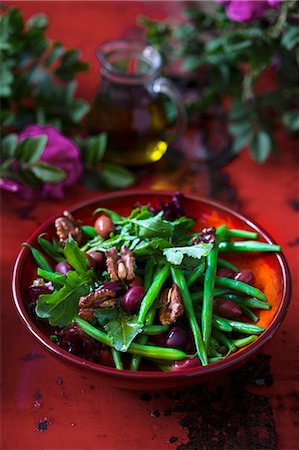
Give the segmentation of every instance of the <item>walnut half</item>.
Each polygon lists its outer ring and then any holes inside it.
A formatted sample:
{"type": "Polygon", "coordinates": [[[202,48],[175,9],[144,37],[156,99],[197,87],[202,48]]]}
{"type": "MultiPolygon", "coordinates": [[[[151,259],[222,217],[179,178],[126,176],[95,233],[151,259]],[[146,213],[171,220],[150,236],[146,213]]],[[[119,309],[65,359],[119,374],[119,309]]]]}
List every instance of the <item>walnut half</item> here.
{"type": "Polygon", "coordinates": [[[55,222],[56,232],[60,242],[64,245],[68,237],[72,237],[75,240],[80,244],[82,237],[82,231],[79,223],[68,211],[64,211],[62,216],[56,219],[55,222]]]}
{"type": "Polygon", "coordinates": [[[105,308],[110,308],[116,306],[116,300],[115,298],[116,294],[114,290],[104,288],[90,293],[87,295],[81,297],[78,304],[79,308],[78,316],[87,321],[93,320],[94,316],[94,312],[100,309],[105,308]]]}
{"type": "Polygon", "coordinates": [[[172,287],[163,290],[160,295],[160,302],[161,306],[159,310],[159,318],[160,322],[164,325],[169,325],[175,322],[180,317],[183,315],[184,310],[182,302],[182,296],[179,288],[177,284],[173,283],[172,287]]]}
{"type": "Polygon", "coordinates": [[[105,251],[107,270],[112,281],[116,281],[123,280],[130,281],[135,278],[134,264],[135,258],[133,254],[127,247],[123,245],[121,249],[121,255],[119,256],[117,252],[117,248],[113,247],[105,251]]]}

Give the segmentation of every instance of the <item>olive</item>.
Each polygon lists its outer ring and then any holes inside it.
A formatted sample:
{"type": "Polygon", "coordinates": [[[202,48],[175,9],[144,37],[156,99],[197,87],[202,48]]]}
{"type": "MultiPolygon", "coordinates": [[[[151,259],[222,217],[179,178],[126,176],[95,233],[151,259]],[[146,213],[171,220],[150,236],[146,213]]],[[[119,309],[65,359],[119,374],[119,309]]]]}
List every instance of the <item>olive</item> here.
{"type": "Polygon", "coordinates": [[[71,266],[69,265],[67,261],[61,261],[63,262],[59,262],[55,267],[55,272],[62,273],[60,274],[65,274],[69,271],[71,270],[71,266]]]}
{"type": "Polygon", "coordinates": [[[222,317],[232,319],[240,317],[242,314],[242,312],[240,308],[236,303],[229,299],[219,298],[218,298],[214,301],[214,305],[213,309],[215,313],[216,314],[222,317]]]}
{"type": "Polygon", "coordinates": [[[96,270],[100,270],[104,266],[105,262],[105,258],[103,253],[102,252],[92,251],[94,252],[87,253],[84,255],[88,258],[89,262],[88,268],[92,267],[96,270]]]}
{"type": "Polygon", "coordinates": [[[165,346],[167,347],[176,348],[184,351],[187,345],[189,337],[188,333],[182,328],[178,326],[173,326],[168,332],[168,333],[165,340],[165,346]]]}
{"type": "Polygon", "coordinates": [[[168,332],[167,330],[166,332],[165,332],[155,335],[150,336],[150,341],[157,346],[165,346],[166,336],[167,338],[168,332]]]}
{"type": "Polygon", "coordinates": [[[201,363],[198,357],[189,357],[191,358],[186,358],[182,360],[178,361],[175,361],[171,366],[170,370],[173,371],[178,371],[202,366],[201,365],[201,363]]]}
{"type": "Polygon", "coordinates": [[[109,282],[104,282],[103,284],[99,286],[98,290],[105,289],[113,290],[116,294],[116,298],[117,297],[124,293],[125,288],[123,284],[119,282],[107,281],[109,282]]]}
{"type": "Polygon", "coordinates": [[[229,268],[221,268],[217,270],[217,276],[222,277],[233,279],[235,277],[236,273],[236,272],[229,268]]]}
{"type": "Polygon", "coordinates": [[[237,273],[234,278],[235,280],[243,282],[247,284],[252,285],[254,282],[254,277],[252,271],[248,269],[241,270],[243,271],[237,273]]]}
{"type": "Polygon", "coordinates": [[[115,227],[113,222],[111,218],[109,216],[102,214],[97,218],[95,222],[94,227],[98,235],[104,239],[108,237],[110,233],[114,231],[115,227]]]}
{"type": "Polygon", "coordinates": [[[121,306],[124,311],[129,313],[133,313],[137,311],[143,298],[145,294],[145,289],[141,286],[134,286],[129,288],[122,298],[121,302],[121,306]]]}
{"type": "Polygon", "coordinates": [[[143,286],[143,283],[141,278],[138,274],[136,277],[135,275],[135,278],[129,281],[128,282],[128,283],[130,287],[139,286],[143,286]]]}

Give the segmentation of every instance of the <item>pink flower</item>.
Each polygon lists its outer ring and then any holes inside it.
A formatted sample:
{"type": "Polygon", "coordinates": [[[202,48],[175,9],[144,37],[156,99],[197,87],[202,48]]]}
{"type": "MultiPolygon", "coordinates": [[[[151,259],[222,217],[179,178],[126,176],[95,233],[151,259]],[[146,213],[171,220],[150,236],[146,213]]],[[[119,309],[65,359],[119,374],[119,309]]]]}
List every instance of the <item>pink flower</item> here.
{"type": "Polygon", "coordinates": [[[271,8],[276,8],[278,4],[280,4],[282,0],[259,0],[261,1],[253,0],[218,0],[218,3],[224,4],[226,11],[227,15],[231,20],[241,22],[245,22],[255,20],[262,18],[267,10],[271,8]]]}
{"type": "Polygon", "coordinates": [[[40,190],[35,189],[10,179],[3,179],[0,183],[0,187],[11,192],[16,192],[22,197],[26,199],[61,199],[64,195],[63,189],[75,183],[80,179],[82,171],[82,165],[80,161],[80,155],[77,147],[72,140],[60,134],[57,129],[52,126],[42,126],[35,124],[26,127],[18,136],[18,140],[22,140],[29,137],[36,137],[42,135],[46,135],[48,139],[40,159],[41,160],[64,171],[66,175],[65,179],[55,184],[48,183],[44,182],[40,190]]]}

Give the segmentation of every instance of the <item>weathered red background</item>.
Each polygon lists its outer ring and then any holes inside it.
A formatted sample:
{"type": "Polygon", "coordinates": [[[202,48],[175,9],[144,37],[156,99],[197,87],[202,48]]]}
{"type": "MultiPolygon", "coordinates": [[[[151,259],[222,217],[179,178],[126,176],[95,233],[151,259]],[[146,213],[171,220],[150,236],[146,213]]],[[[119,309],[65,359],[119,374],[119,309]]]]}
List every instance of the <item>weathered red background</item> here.
{"type": "MultiPolygon", "coordinates": [[[[2,348],[1,352],[2,388],[2,449],[161,449],[176,448],[179,444],[191,442],[186,429],[179,422],[182,415],[179,411],[169,415],[164,412],[181,404],[178,398],[162,395],[151,396],[146,402],[138,393],[118,390],[101,385],[97,379],[76,372],[57,361],[40,347],[26,331],[18,318],[11,299],[11,278],[13,265],[21,244],[48,217],[83,199],[95,197],[100,194],[77,185],[69,189],[63,202],[51,202],[29,203],[10,194],[1,194],[1,235],[2,241],[1,260],[2,348]],[[43,432],[37,431],[37,426],[46,416],[49,422],[48,429],[43,432]]],[[[271,355],[271,369],[273,376],[273,385],[250,388],[253,393],[267,397],[272,408],[277,436],[277,447],[284,450],[298,448],[298,277],[298,254],[299,236],[298,223],[299,207],[298,184],[298,162],[294,154],[295,143],[280,138],[282,157],[277,160],[271,160],[260,166],[251,161],[246,150],[218,174],[212,174],[197,162],[197,175],[188,176],[188,172],[178,168],[168,178],[157,170],[139,178],[138,187],[179,189],[183,191],[192,191],[204,196],[220,198],[234,208],[238,208],[269,231],[282,246],[291,270],[293,281],[293,297],[287,317],[278,332],[264,349],[264,353],[271,355]],[[236,192],[236,196],[224,195],[221,184],[236,192]]],[[[180,2],[75,2],[38,2],[9,2],[23,9],[26,18],[37,12],[44,12],[50,19],[49,34],[51,38],[63,41],[65,45],[80,48],[84,59],[91,62],[92,68],[88,74],[80,76],[79,93],[90,100],[94,95],[98,84],[98,66],[95,56],[95,47],[104,40],[121,36],[135,28],[137,14],[143,13],[154,18],[175,17],[180,11],[180,2]]]]}

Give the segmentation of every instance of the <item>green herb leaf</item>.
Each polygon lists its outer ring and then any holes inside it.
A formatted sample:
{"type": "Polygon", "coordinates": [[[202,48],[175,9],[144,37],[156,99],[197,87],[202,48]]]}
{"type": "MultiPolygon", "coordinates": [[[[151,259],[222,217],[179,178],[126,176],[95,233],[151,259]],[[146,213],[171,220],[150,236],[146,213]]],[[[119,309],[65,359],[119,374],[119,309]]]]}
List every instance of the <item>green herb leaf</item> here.
{"type": "Polygon", "coordinates": [[[118,316],[119,313],[117,308],[103,308],[94,312],[94,315],[97,319],[100,325],[100,326],[104,327],[107,323],[112,321],[117,320],[118,316]]]}
{"type": "Polygon", "coordinates": [[[172,247],[172,245],[168,240],[161,238],[153,238],[150,240],[143,240],[138,244],[135,246],[134,251],[134,255],[136,256],[147,255],[151,255],[156,252],[160,252],[166,248],[172,247]]]}
{"type": "Polygon", "coordinates": [[[156,215],[147,219],[143,220],[132,219],[131,222],[138,225],[138,236],[143,239],[148,238],[160,237],[161,238],[168,238],[172,236],[174,231],[174,225],[169,221],[167,221],[162,218],[163,214],[163,210],[156,215]]]}
{"type": "Polygon", "coordinates": [[[1,140],[1,155],[3,159],[7,159],[12,158],[14,157],[17,147],[17,135],[15,134],[10,134],[6,136],[1,140]]]}
{"type": "Polygon", "coordinates": [[[174,247],[164,250],[163,253],[169,263],[176,265],[180,265],[182,263],[185,256],[191,257],[196,259],[200,259],[207,256],[212,249],[214,244],[200,242],[199,244],[189,246],[181,247],[174,247]]]}
{"type": "Polygon", "coordinates": [[[70,237],[66,240],[66,244],[64,249],[64,253],[66,258],[68,262],[77,272],[81,274],[85,274],[90,271],[87,267],[88,261],[80,249],[76,241],[70,237]]]}
{"type": "Polygon", "coordinates": [[[91,284],[91,279],[87,276],[83,277],[79,274],[73,271],[69,271],[66,276],[65,283],[63,287],[59,290],[54,291],[52,294],[45,294],[40,296],[37,301],[36,308],[36,313],[39,318],[48,319],[50,325],[55,326],[64,327],[69,324],[78,313],[78,302],[81,297],[88,294],[90,292],[91,284]]]}
{"type": "Polygon", "coordinates": [[[57,273],[58,272],[50,272],[46,270],[39,268],[37,270],[37,274],[43,278],[45,280],[51,281],[53,283],[58,287],[60,287],[64,286],[66,279],[66,275],[57,273]]]}
{"type": "Polygon", "coordinates": [[[39,267],[45,270],[50,272],[54,272],[54,270],[48,262],[46,258],[43,256],[41,252],[40,252],[29,244],[30,243],[23,243],[22,246],[25,246],[29,248],[35,261],[38,266],[39,267]]]}
{"type": "Polygon", "coordinates": [[[259,131],[261,132],[256,133],[250,143],[250,154],[255,161],[259,163],[263,163],[267,158],[269,155],[271,151],[271,147],[272,143],[271,138],[267,132],[263,131],[259,131]]]}
{"type": "MultiPolygon", "coordinates": [[[[55,261],[58,262],[64,261],[65,259],[62,254],[57,247],[47,240],[42,238],[46,233],[43,233],[38,236],[37,240],[42,249],[55,261]]],[[[60,250],[63,250],[62,246],[60,250]]]]}
{"type": "Polygon", "coordinates": [[[112,340],[115,349],[122,352],[126,352],[130,345],[134,339],[143,329],[143,325],[137,323],[137,316],[133,316],[125,314],[119,311],[117,319],[115,319],[107,323],[104,327],[108,335],[112,340]]]}
{"type": "Polygon", "coordinates": [[[94,227],[86,225],[82,226],[81,225],[81,229],[84,234],[88,237],[90,238],[94,238],[94,237],[98,236],[98,235],[94,227]]]}

